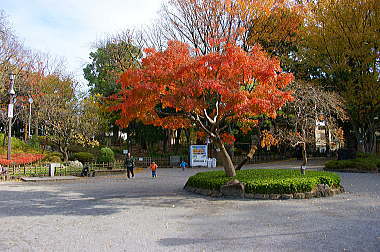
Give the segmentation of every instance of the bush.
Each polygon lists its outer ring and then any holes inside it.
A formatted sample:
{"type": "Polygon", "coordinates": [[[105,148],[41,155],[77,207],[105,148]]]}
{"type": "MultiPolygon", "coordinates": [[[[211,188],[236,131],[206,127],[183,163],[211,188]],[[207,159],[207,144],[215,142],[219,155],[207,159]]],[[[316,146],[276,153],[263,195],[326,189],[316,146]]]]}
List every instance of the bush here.
{"type": "MultiPolygon", "coordinates": [[[[245,184],[245,192],[255,194],[255,193],[264,194],[282,194],[308,192],[312,191],[319,184],[325,184],[331,187],[338,187],[340,184],[340,178],[337,174],[329,172],[311,171],[307,171],[305,175],[300,174],[299,170],[291,170],[279,169],[275,170],[267,169],[253,169],[251,170],[245,170],[237,171],[236,179],[245,184]]],[[[224,171],[212,171],[210,172],[202,172],[190,177],[185,185],[192,187],[214,190],[219,190],[221,186],[227,183],[231,178],[225,175],[224,171]]]]}
{"type": "Polygon", "coordinates": [[[28,145],[29,143],[29,146],[35,149],[39,149],[40,147],[40,141],[39,137],[38,137],[34,135],[33,135],[31,139],[30,138],[28,145]]]}
{"type": "Polygon", "coordinates": [[[91,153],[87,152],[78,152],[73,155],[75,159],[83,163],[88,162],[93,162],[95,160],[95,156],[91,153]]]}
{"type": "Polygon", "coordinates": [[[107,163],[115,161],[115,157],[114,153],[111,148],[105,147],[100,150],[100,154],[97,160],[97,162],[102,162],[107,163]]]}
{"type": "Polygon", "coordinates": [[[18,165],[29,164],[42,160],[45,156],[44,154],[26,153],[14,153],[12,154],[12,158],[11,160],[7,160],[6,157],[1,157],[0,160],[0,164],[3,165],[7,166],[10,165],[18,165]]]}
{"type": "Polygon", "coordinates": [[[363,158],[376,159],[380,159],[380,157],[374,154],[361,152],[357,152],[356,154],[356,158],[363,158]]]}
{"type": "Polygon", "coordinates": [[[380,167],[380,159],[378,156],[366,154],[366,155],[359,154],[360,158],[353,159],[349,160],[345,160],[329,161],[325,163],[325,170],[349,171],[355,171],[362,172],[360,171],[372,172],[376,172],[380,167]]]}
{"type": "Polygon", "coordinates": [[[56,162],[58,163],[62,161],[63,159],[63,154],[59,152],[49,152],[48,154],[47,152],[43,160],[43,161],[50,162],[56,162]]]}
{"type": "Polygon", "coordinates": [[[50,163],[58,163],[62,162],[62,158],[61,160],[60,156],[53,155],[49,155],[47,156],[42,160],[50,163]]]}
{"type": "MultiPolygon", "coordinates": [[[[23,150],[29,146],[26,143],[19,139],[15,137],[12,137],[12,151],[15,150],[23,150]]],[[[3,143],[4,138],[4,134],[2,133],[0,133],[0,145],[3,146],[4,142],[3,143]]],[[[8,139],[6,135],[5,141],[6,141],[5,145],[7,145],[7,143],[8,139]]]]}
{"type": "Polygon", "coordinates": [[[69,161],[66,163],[64,164],[70,167],[77,168],[83,169],[81,168],[83,168],[83,164],[79,161],[78,160],[74,161],[69,161]]]}

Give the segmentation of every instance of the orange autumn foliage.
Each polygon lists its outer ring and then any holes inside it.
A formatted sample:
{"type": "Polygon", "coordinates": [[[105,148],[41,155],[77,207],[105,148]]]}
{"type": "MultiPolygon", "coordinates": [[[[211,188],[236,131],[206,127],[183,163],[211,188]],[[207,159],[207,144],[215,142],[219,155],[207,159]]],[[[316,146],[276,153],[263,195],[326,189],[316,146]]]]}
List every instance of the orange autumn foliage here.
{"type": "Polygon", "coordinates": [[[230,145],[234,143],[236,139],[235,138],[232,134],[227,133],[223,133],[222,135],[221,133],[221,138],[223,143],[227,144],[231,144],[230,145]]]}
{"type": "Polygon", "coordinates": [[[262,148],[267,147],[269,147],[278,145],[279,141],[279,139],[276,139],[268,130],[264,130],[260,133],[262,133],[261,146],[262,148]]]}
{"type": "Polygon", "coordinates": [[[144,123],[173,129],[189,127],[196,125],[212,137],[220,137],[222,127],[230,122],[242,122],[245,128],[252,126],[257,122],[250,119],[255,116],[265,114],[272,117],[276,117],[276,111],[288,101],[292,99],[291,94],[283,89],[294,79],[292,74],[282,72],[279,61],[269,57],[256,45],[251,52],[246,52],[235,44],[222,43],[219,51],[203,55],[197,55],[189,45],[176,41],[170,41],[166,50],[158,53],[153,48],[145,51],[147,55],[142,61],[142,67],[138,69],[129,69],[122,75],[120,80],[122,87],[121,91],[113,97],[118,102],[111,110],[120,111],[121,118],[116,122],[121,126],[125,127],[136,118],[144,123]]]}

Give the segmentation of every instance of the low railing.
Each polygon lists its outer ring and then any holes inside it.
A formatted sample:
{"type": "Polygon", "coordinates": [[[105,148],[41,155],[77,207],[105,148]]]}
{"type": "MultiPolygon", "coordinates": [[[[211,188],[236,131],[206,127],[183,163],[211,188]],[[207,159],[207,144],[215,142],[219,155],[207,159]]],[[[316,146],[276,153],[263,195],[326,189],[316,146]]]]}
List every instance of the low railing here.
{"type": "MultiPolygon", "coordinates": [[[[49,176],[49,169],[48,164],[43,165],[41,164],[36,164],[32,165],[20,165],[7,167],[7,178],[16,178],[26,176],[33,176],[38,177],[45,176],[49,176]]],[[[183,157],[176,158],[164,157],[135,157],[135,164],[136,168],[144,168],[149,166],[152,161],[156,162],[160,168],[179,167],[180,160],[185,158],[183,157]]],[[[124,160],[116,160],[115,162],[107,163],[85,163],[84,166],[88,166],[90,170],[103,174],[109,174],[113,172],[125,170],[124,164],[124,160]]],[[[247,162],[247,164],[252,164],[287,159],[287,156],[279,154],[266,154],[264,155],[254,155],[252,159],[247,162]]],[[[55,167],[55,176],[66,176],[70,175],[75,176],[79,176],[82,171],[82,167],[62,166],[60,167],[55,167]]],[[[232,160],[234,164],[240,163],[246,156],[234,156],[232,160]]],[[[186,158],[185,162],[189,162],[186,158]]]]}
{"type": "MultiPolygon", "coordinates": [[[[290,157],[282,154],[277,154],[271,153],[269,154],[264,154],[254,155],[252,159],[248,160],[246,164],[251,164],[267,162],[280,160],[284,160],[289,158],[290,157]]],[[[234,156],[232,159],[232,160],[234,164],[238,164],[247,157],[245,156],[234,156]]]]}
{"type": "MultiPolygon", "coordinates": [[[[41,177],[45,176],[49,176],[49,168],[48,164],[43,165],[41,164],[36,164],[34,165],[15,165],[6,167],[7,172],[6,174],[8,178],[15,178],[27,176],[41,177]]],[[[109,163],[85,163],[84,165],[89,167],[91,171],[99,172],[113,170],[124,170],[123,164],[123,160],[119,160],[109,163]]],[[[67,166],[63,165],[59,167],[55,167],[55,176],[79,176],[82,172],[83,167],[79,167],[67,166]]]]}

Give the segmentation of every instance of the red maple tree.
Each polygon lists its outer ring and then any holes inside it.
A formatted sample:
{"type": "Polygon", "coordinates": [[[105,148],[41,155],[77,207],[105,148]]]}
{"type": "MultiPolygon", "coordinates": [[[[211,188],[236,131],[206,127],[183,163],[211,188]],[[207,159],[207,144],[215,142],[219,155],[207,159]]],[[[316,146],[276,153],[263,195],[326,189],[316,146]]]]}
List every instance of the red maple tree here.
{"type": "Polygon", "coordinates": [[[121,126],[126,128],[130,122],[136,119],[140,120],[144,123],[173,129],[196,126],[205,133],[214,143],[221,159],[227,176],[235,176],[235,169],[229,155],[225,149],[223,139],[226,139],[226,132],[229,123],[237,123],[245,132],[258,124],[254,117],[259,115],[276,116],[276,111],[292,98],[289,92],[284,91],[284,87],[294,79],[292,74],[282,72],[279,61],[274,58],[269,58],[266,53],[257,46],[250,52],[246,52],[236,45],[222,42],[216,43],[214,52],[205,55],[201,55],[187,44],[176,41],[170,41],[166,50],[158,52],[153,49],[146,49],[146,56],[142,61],[142,67],[138,69],[131,69],[122,74],[121,78],[122,90],[114,97],[119,102],[111,108],[121,112],[121,119],[116,122],[121,126]]]}

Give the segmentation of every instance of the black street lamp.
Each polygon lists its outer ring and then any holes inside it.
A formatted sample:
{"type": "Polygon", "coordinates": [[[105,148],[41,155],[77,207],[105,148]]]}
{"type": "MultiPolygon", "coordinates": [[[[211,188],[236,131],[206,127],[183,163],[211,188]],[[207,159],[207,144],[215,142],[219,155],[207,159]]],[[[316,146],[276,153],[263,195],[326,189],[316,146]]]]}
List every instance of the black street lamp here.
{"type": "Polygon", "coordinates": [[[28,138],[31,138],[31,122],[32,110],[32,106],[33,100],[31,96],[28,100],[29,104],[29,120],[28,125],[29,123],[28,128],[28,138]]]}
{"type": "Polygon", "coordinates": [[[14,85],[14,81],[15,75],[12,73],[10,73],[9,77],[10,81],[10,85],[8,95],[9,93],[10,99],[8,107],[8,145],[7,160],[11,160],[11,131],[13,114],[14,104],[14,98],[15,94],[14,85]]]}

